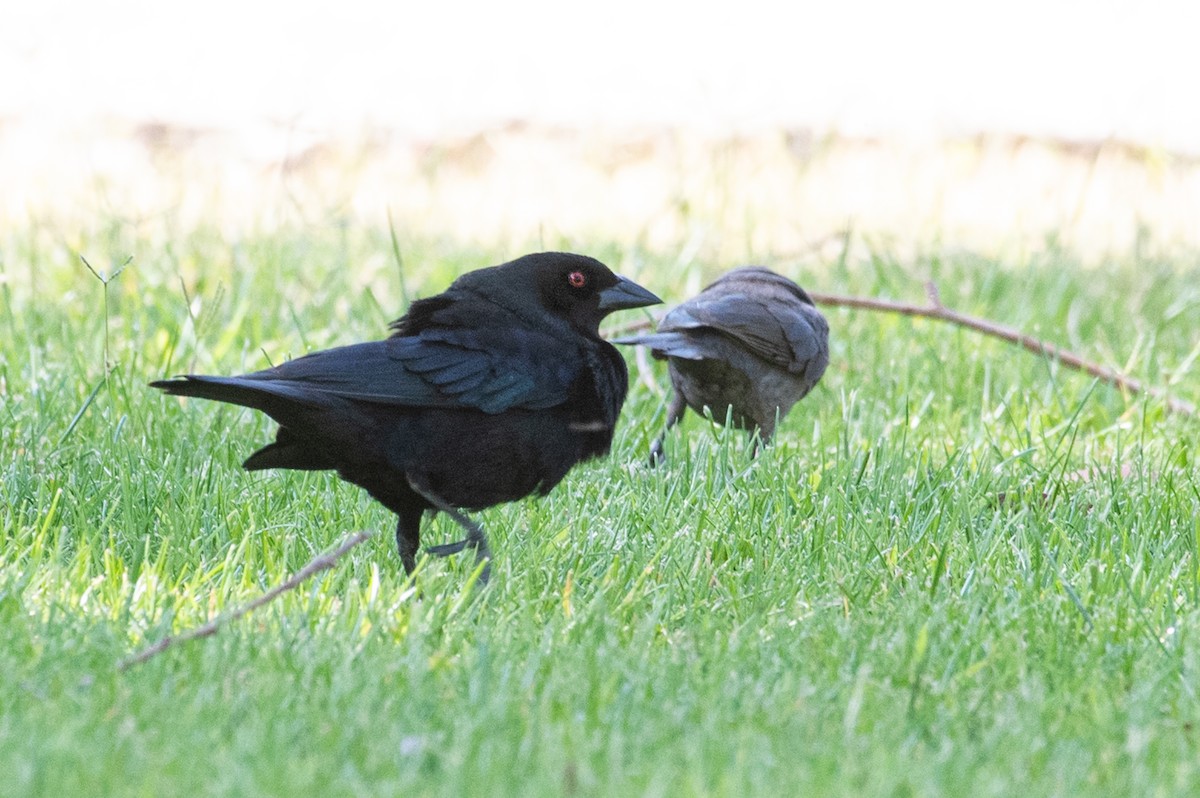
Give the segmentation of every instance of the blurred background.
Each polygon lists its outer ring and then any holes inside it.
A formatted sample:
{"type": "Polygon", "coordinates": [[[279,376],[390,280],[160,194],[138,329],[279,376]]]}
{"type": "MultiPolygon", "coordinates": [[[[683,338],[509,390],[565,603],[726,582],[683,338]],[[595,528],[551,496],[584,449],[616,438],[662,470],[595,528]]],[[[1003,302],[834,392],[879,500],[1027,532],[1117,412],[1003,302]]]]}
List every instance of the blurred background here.
{"type": "Polygon", "coordinates": [[[1186,250],[1200,244],[1199,4],[1179,2],[884,2],[706,4],[623,0],[587,5],[523,0],[504,3],[258,2],[219,0],[202,5],[134,0],[14,2],[0,8],[0,225],[68,231],[113,218],[144,233],[214,225],[230,236],[282,226],[393,224],[403,233],[511,250],[598,240],[727,261],[794,257],[839,245],[847,229],[892,251],[962,248],[994,255],[1025,254],[1049,245],[1068,247],[1086,261],[1144,246],[1186,250]]]}

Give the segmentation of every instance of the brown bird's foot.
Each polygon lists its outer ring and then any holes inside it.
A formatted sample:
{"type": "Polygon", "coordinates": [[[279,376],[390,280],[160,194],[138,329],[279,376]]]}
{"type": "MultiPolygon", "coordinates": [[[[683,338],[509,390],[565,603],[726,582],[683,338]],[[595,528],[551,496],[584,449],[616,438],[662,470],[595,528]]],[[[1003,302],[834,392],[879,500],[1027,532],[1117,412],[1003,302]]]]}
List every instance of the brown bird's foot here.
{"type": "Polygon", "coordinates": [[[683,396],[679,391],[675,390],[668,406],[666,425],[662,433],[651,445],[649,455],[649,464],[652,468],[658,466],[665,460],[664,449],[665,438],[669,432],[681,419],[686,409],[686,402],[683,396]]]}
{"type": "Polygon", "coordinates": [[[492,556],[485,535],[481,526],[437,496],[422,478],[411,473],[406,473],[407,480],[412,489],[437,510],[444,513],[466,530],[467,536],[464,540],[432,547],[426,547],[425,552],[433,556],[443,557],[458,553],[469,547],[475,549],[477,562],[484,562],[479,578],[479,582],[486,585],[490,578],[492,556]]]}
{"type": "Polygon", "coordinates": [[[756,426],[751,433],[752,437],[750,455],[752,459],[756,458],[761,450],[770,444],[774,430],[774,425],[771,425],[770,429],[765,429],[760,426],[756,426]]]}
{"type": "Polygon", "coordinates": [[[651,444],[649,452],[649,466],[654,469],[665,460],[664,450],[664,445],[665,433],[657,439],[651,444]]]}

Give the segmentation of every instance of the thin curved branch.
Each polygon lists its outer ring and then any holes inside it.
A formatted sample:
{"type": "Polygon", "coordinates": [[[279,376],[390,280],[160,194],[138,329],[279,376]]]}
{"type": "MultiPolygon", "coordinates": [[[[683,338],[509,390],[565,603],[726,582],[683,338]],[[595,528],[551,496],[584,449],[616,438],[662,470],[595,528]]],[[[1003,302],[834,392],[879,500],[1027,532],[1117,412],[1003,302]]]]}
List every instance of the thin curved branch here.
{"type": "MultiPolygon", "coordinates": [[[[1163,389],[1146,385],[1137,379],[1090,361],[1075,353],[995,322],[955,311],[942,305],[936,284],[930,282],[925,285],[930,304],[923,305],[871,298],[830,294],[807,291],[816,304],[895,313],[907,316],[928,318],[952,323],[1020,346],[1036,354],[1056,360],[1068,367],[1087,373],[1108,384],[1133,394],[1145,394],[1162,400],[1169,411],[1192,416],[1197,415],[1197,408],[1193,403],[1171,396],[1163,389]]],[[[610,336],[626,335],[650,328],[653,322],[648,318],[605,329],[610,336]]]]}
{"type": "Polygon", "coordinates": [[[118,669],[123,671],[134,665],[141,664],[176,644],[212,635],[221,627],[272,601],[285,592],[295,588],[318,572],[332,568],[343,555],[372,536],[372,532],[360,531],[347,536],[335,549],[320,553],[293,576],[251,601],[227,613],[222,614],[202,625],[173,636],[169,635],[118,664],[118,669]]]}
{"type": "Polygon", "coordinates": [[[1023,347],[1033,353],[1054,359],[1069,367],[1085,372],[1117,388],[1135,394],[1143,393],[1162,400],[1170,411],[1193,416],[1198,412],[1194,404],[1169,395],[1162,389],[1146,385],[1139,380],[1088,360],[1079,355],[1006,326],[984,319],[957,312],[942,305],[936,285],[930,281],[925,287],[931,303],[923,305],[868,298],[808,292],[810,297],[818,304],[897,313],[902,315],[935,319],[958,325],[1023,347]]]}

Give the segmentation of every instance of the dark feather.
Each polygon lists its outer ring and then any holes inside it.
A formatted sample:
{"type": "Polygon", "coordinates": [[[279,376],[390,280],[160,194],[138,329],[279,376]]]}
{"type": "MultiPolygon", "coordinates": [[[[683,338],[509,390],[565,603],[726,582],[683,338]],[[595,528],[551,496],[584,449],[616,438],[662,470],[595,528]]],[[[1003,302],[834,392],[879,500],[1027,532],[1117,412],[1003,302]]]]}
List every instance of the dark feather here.
{"type": "MultiPolygon", "coordinates": [[[[575,463],[607,453],[627,388],[627,371],[618,351],[599,337],[599,321],[611,311],[657,303],[656,296],[614,274],[593,258],[565,253],[538,253],[503,265],[464,274],[440,295],[414,302],[407,314],[392,324],[390,338],[312,353],[265,370],[236,377],[189,376],[150,383],[169,394],[228,402],[263,411],[281,425],[275,441],[247,458],[245,468],[333,469],[398,514],[397,539],[403,564],[411,572],[419,542],[419,521],[423,510],[453,508],[480,509],[552,489],[575,463]]],[[[473,527],[469,540],[485,547],[481,532],[473,527]]]]}

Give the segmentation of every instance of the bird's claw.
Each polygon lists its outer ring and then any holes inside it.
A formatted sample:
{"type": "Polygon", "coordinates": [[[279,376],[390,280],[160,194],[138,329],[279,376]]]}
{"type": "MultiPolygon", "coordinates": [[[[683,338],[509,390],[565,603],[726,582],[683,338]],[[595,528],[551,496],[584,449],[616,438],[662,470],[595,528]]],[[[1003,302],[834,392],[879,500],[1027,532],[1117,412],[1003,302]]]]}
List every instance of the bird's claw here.
{"type": "Polygon", "coordinates": [[[426,547],[425,552],[429,555],[437,557],[447,557],[458,553],[462,551],[468,546],[475,542],[468,538],[456,542],[426,547]]]}
{"type": "Polygon", "coordinates": [[[660,438],[651,445],[648,460],[650,468],[655,468],[661,464],[665,459],[662,439],[660,438]]]}

